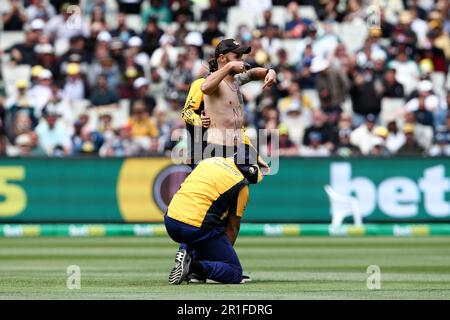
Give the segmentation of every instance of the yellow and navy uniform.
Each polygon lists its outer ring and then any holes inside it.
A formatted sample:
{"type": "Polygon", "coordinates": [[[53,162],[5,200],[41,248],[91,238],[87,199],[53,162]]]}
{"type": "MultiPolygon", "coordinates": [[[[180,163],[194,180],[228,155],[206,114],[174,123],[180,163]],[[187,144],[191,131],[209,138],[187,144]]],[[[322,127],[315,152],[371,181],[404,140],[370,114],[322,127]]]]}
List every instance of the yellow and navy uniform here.
{"type": "Polygon", "coordinates": [[[201,118],[200,117],[201,113],[204,109],[203,93],[201,90],[201,86],[205,80],[205,78],[201,78],[196,80],[191,84],[185,104],[182,111],[182,118],[185,122],[188,133],[188,157],[191,165],[201,160],[203,151],[205,148],[207,143],[203,136],[206,131],[202,126],[201,118]]]}
{"type": "Polygon", "coordinates": [[[233,158],[214,157],[201,161],[185,180],[178,191],[174,196],[168,207],[167,215],[171,218],[195,227],[207,229],[217,227],[222,225],[229,215],[243,216],[249,195],[248,181],[236,166],[233,158]]]}

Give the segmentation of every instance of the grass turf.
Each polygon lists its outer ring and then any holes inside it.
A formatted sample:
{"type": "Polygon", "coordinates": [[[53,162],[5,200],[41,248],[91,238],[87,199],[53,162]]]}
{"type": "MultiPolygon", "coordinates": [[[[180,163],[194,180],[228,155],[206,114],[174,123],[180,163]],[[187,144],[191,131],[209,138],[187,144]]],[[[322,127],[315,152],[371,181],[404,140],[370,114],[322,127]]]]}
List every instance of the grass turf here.
{"type": "Polygon", "coordinates": [[[245,271],[252,275],[253,282],[241,285],[198,284],[175,286],[168,285],[167,279],[177,247],[169,238],[140,238],[100,238],[0,238],[0,299],[173,299],[177,300],[214,299],[376,299],[450,299],[450,237],[396,238],[333,238],[327,237],[289,238],[239,237],[236,247],[245,271]],[[70,265],[78,265],[81,269],[81,290],[69,290],[66,286],[66,268],[70,265]],[[381,290],[368,290],[366,285],[367,275],[366,270],[369,265],[378,265],[381,269],[381,290]]]}

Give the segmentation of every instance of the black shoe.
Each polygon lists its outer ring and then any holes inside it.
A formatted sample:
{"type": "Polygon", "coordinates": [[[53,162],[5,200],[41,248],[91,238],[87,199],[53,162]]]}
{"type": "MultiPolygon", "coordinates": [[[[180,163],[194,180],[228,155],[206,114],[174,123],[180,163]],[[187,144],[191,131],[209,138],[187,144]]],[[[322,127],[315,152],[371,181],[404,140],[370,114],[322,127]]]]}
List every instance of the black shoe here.
{"type": "Polygon", "coordinates": [[[175,263],[176,263],[175,267],[171,270],[169,277],[169,283],[172,284],[180,284],[185,280],[189,273],[190,269],[191,262],[191,258],[187,252],[183,249],[177,251],[177,253],[175,259],[175,263]]]}
{"type": "Polygon", "coordinates": [[[196,273],[193,273],[189,275],[187,281],[188,279],[188,283],[196,284],[200,283],[201,284],[206,283],[206,277],[204,277],[196,273]]]}
{"type": "Polygon", "coordinates": [[[252,281],[251,277],[248,275],[243,274],[242,277],[241,284],[243,283],[247,283],[252,281]]]}
{"type": "MultiPolygon", "coordinates": [[[[206,283],[213,284],[218,284],[219,282],[209,279],[207,279],[197,274],[196,274],[192,273],[194,274],[189,275],[188,279],[188,283],[191,284],[202,284],[206,283]]],[[[247,283],[252,281],[251,277],[248,275],[243,274],[242,277],[241,284],[247,283]]]]}

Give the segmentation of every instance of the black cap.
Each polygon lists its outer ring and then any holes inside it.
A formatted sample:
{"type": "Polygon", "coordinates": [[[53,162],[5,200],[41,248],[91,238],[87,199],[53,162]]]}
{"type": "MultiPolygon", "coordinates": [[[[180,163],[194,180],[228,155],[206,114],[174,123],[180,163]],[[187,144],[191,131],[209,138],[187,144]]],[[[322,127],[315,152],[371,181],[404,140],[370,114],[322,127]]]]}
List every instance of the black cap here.
{"type": "Polygon", "coordinates": [[[218,58],[220,54],[225,54],[229,52],[233,52],[239,54],[247,54],[251,51],[251,47],[249,46],[241,46],[236,40],[232,39],[223,39],[217,46],[215,50],[215,58],[218,58]]]}
{"type": "Polygon", "coordinates": [[[257,164],[257,156],[258,158],[257,152],[254,148],[248,145],[240,144],[242,145],[238,145],[236,152],[234,155],[234,161],[237,167],[247,180],[250,184],[254,184],[258,183],[261,179],[261,173],[259,168],[257,164]]]}

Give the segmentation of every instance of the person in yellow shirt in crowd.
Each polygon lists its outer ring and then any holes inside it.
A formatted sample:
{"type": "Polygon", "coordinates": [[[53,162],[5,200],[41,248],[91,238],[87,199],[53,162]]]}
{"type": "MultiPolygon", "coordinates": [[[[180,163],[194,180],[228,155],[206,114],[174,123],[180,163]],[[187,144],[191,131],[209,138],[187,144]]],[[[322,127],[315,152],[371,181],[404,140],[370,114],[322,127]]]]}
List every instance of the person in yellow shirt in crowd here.
{"type": "Polygon", "coordinates": [[[131,129],[131,136],[144,150],[148,150],[155,153],[158,149],[158,144],[159,131],[156,125],[147,112],[146,112],[144,103],[138,100],[133,104],[132,109],[131,116],[129,121],[129,125],[131,129]]]}

